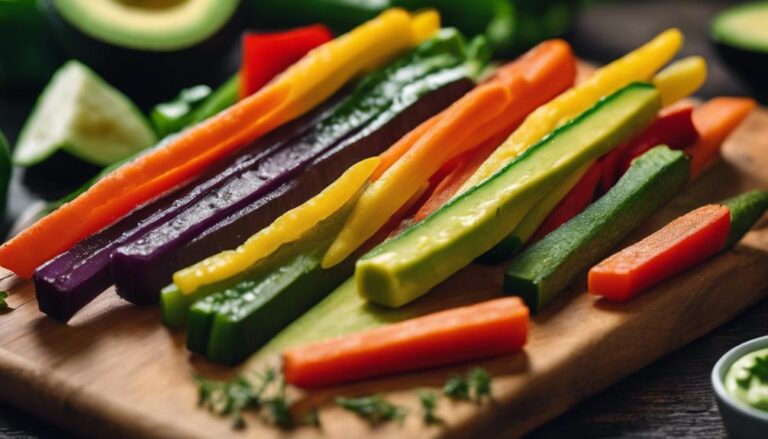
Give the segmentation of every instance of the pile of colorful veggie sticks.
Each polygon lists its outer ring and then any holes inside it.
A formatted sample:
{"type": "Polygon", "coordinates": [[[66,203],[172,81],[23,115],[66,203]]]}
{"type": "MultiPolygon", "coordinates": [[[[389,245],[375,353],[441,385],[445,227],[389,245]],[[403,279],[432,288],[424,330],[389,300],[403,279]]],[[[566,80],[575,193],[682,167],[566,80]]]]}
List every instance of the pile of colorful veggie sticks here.
{"type": "MultiPolygon", "coordinates": [[[[661,70],[682,46],[682,34],[672,29],[575,85],[576,60],[567,42],[547,40],[473,87],[490,58],[482,38],[468,43],[454,30],[439,31],[439,17],[429,10],[415,15],[393,9],[347,34],[317,47],[283,71],[241,72],[241,93],[259,90],[213,118],[196,125],[100,180],[85,192],[0,248],[0,263],[23,277],[34,273],[41,310],[65,321],[114,281],[121,296],[135,303],[152,303],[160,296],[164,322],[171,326],[186,326],[188,348],[216,362],[235,364],[263,346],[292,347],[316,340],[323,343],[286,352],[286,376],[297,385],[315,386],[513,352],[525,344],[529,310],[535,313],[552,301],[578,275],[605,256],[620,240],[718,157],[719,146],[755,104],[738,98],[717,98],[697,108],[674,103],[696,91],[707,75],[704,60],[693,56],[661,70]],[[522,298],[503,299],[375,329],[384,322],[398,322],[415,316],[407,305],[477,258],[501,261],[531,241],[537,241],[513,259],[505,277],[505,290],[522,298]],[[341,315],[353,324],[325,332],[341,315]],[[373,331],[331,340],[333,336],[364,329],[373,331]],[[468,348],[473,340],[483,348],[468,348]]],[[[313,35],[286,53],[286,65],[325,39],[321,32],[302,30],[313,35]]],[[[295,38],[293,34],[264,36],[258,42],[295,38]]],[[[595,272],[607,273],[618,264],[606,262],[595,272]]],[[[732,224],[747,224],[730,209],[732,224]]],[[[655,265],[642,259],[639,270],[655,265]]],[[[258,44],[245,57],[259,55],[258,44]]],[[[715,244],[707,255],[725,248],[715,244]]]]}

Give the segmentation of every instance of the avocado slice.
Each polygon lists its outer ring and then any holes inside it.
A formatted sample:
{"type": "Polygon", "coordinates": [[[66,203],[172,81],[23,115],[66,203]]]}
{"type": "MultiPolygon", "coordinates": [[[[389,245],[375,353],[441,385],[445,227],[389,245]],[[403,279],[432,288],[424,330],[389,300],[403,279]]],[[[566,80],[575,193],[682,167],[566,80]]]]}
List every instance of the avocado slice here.
{"type": "Polygon", "coordinates": [[[238,8],[238,0],[53,0],[53,5],[62,17],[83,33],[97,39],[117,46],[150,51],[174,51],[187,48],[199,43],[210,37],[225,25],[238,8]]]}
{"type": "Polygon", "coordinates": [[[577,170],[581,166],[605,153],[646,126],[655,116],[661,105],[660,94],[650,84],[634,83],[618,91],[538,143],[529,149],[489,179],[454,200],[420,223],[374,249],[357,262],[355,276],[360,293],[371,302],[390,307],[399,307],[416,299],[490,249],[511,233],[546,190],[577,170]]]}
{"type": "Polygon", "coordinates": [[[768,92],[768,85],[765,80],[768,75],[768,25],[768,1],[762,1],[735,6],[722,12],[713,20],[710,35],[723,59],[738,73],[753,84],[759,90],[768,92]]]}
{"type": "Polygon", "coordinates": [[[67,57],[78,59],[109,79],[116,86],[147,106],[170,90],[202,83],[215,83],[232,74],[230,64],[225,62],[235,46],[242,27],[241,14],[237,14],[241,3],[235,0],[40,0],[41,7],[54,41],[67,57]]]}

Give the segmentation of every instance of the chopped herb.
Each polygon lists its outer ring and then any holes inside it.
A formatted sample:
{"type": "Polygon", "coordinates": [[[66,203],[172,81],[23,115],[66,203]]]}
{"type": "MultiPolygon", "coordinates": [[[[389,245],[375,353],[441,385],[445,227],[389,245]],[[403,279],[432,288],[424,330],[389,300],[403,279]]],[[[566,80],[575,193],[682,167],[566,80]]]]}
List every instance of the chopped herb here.
{"type": "Polygon", "coordinates": [[[262,404],[268,409],[272,423],[282,428],[289,428],[293,426],[293,421],[290,409],[290,405],[285,394],[285,382],[281,379],[278,384],[278,391],[273,397],[263,400],[262,404]]]}
{"type": "Polygon", "coordinates": [[[195,377],[198,384],[198,405],[207,409],[212,413],[221,416],[232,416],[232,428],[239,429],[246,427],[242,412],[247,409],[252,408],[266,407],[271,417],[271,421],[278,426],[287,428],[292,424],[291,420],[290,407],[285,395],[285,383],[277,374],[274,369],[268,368],[264,373],[256,375],[253,380],[240,376],[226,382],[209,380],[201,377],[195,377]],[[273,387],[272,396],[266,396],[273,387]]]}
{"type": "Polygon", "coordinates": [[[491,397],[491,378],[485,369],[479,368],[474,368],[467,373],[466,377],[457,375],[453,376],[447,380],[443,388],[443,394],[452,399],[459,400],[473,400],[479,402],[485,397],[491,397]]]}
{"type": "Polygon", "coordinates": [[[468,381],[473,394],[473,399],[479,403],[484,397],[492,398],[491,389],[491,377],[485,369],[481,368],[473,368],[468,374],[468,381]]]}
{"type": "Polygon", "coordinates": [[[431,392],[423,391],[418,394],[422,409],[423,415],[423,422],[428,425],[442,423],[442,419],[441,419],[435,414],[438,404],[438,400],[436,395],[431,392]]]}
{"type": "Polygon", "coordinates": [[[443,387],[443,394],[451,399],[460,400],[468,400],[470,396],[469,393],[469,385],[467,381],[463,376],[455,375],[448,379],[443,387]]]}
{"type": "Polygon", "coordinates": [[[372,425],[376,425],[394,420],[402,421],[408,412],[402,407],[397,406],[385,400],[379,394],[357,398],[336,397],[337,404],[346,410],[354,413],[367,421],[372,425]]]}
{"type": "Polygon", "coordinates": [[[3,310],[8,309],[8,305],[6,301],[9,295],[7,291],[0,291],[0,310],[3,310]]]}
{"type": "Polygon", "coordinates": [[[737,380],[738,385],[746,389],[748,388],[754,377],[764,384],[768,384],[768,355],[765,356],[758,356],[754,358],[754,363],[749,367],[744,369],[744,374],[739,378],[737,380]]]}

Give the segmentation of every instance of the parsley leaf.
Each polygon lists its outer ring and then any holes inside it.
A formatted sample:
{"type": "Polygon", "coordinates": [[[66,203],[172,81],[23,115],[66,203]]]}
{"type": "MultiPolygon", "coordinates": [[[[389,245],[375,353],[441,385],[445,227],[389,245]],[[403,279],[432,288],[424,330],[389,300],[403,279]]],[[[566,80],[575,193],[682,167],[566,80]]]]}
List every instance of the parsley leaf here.
{"type": "Polygon", "coordinates": [[[443,387],[443,394],[451,399],[462,400],[468,400],[470,396],[469,393],[469,385],[467,381],[463,376],[455,375],[448,379],[443,387]]]}
{"type": "Polygon", "coordinates": [[[442,419],[441,419],[435,414],[438,404],[438,400],[436,395],[431,392],[423,391],[418,394],[422,409],[423,413],[423,422],[428,425],[442,423],[442,419]]]}
{"type": "Polygon", "coordinates": [[[336,403],[346,410],[354,413],[371,424],[375,425],[394,420],[402,421],[408,412],[402,407],[397,406],[385,400],[379,395],[373,395],[358,398],[336,397],[336,403]]]}
{"type": "Polygon", "coordinates": [[[473,390],[473,399],[479,403],[484,397],[492,398],[491,389],[491,377],[485,369],[481,368],[473,368],[468,374],[469,387],[473,390]]]}
{"type": "Polygon", "coordinates": [[[0,310],[4,310],[8,309],[8,305],[6,299],[7,299],[9,295],[7,291],[0,291],[0,310]]]}

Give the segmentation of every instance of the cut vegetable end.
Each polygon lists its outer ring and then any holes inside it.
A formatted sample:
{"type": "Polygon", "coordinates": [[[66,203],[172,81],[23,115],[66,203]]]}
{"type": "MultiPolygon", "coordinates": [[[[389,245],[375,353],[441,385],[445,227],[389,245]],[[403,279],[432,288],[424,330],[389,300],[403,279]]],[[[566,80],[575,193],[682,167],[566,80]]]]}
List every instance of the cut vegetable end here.
{"type": "Polygon", "coordinates": [[[700,56],[691,56],[675,62],[660,72],[654,77],[653,82],[659,91],[662,97],[662,105],[665,107],[670,105],[695,93],[705,83],[707,76],[707,65],[705,59],[700,56]]]}
{"type": "Polygon", "coordinates": [[[441,18],[439,12],[433,9],[429,9],[423,11],[417,12],[413,17],[411,26],[413,38],[413,44],[418,44],[434,36],[439,30],[441,26],[441,18]]]}
{"type": "Polygon", "coordinates": [[[721,204],[729,208],[731,216],[731,224],[727,247],[735,245],[764,214],[768,208],[768,192],[760,190],[754,190],[730,199],[724,200],[721,204]]]}

